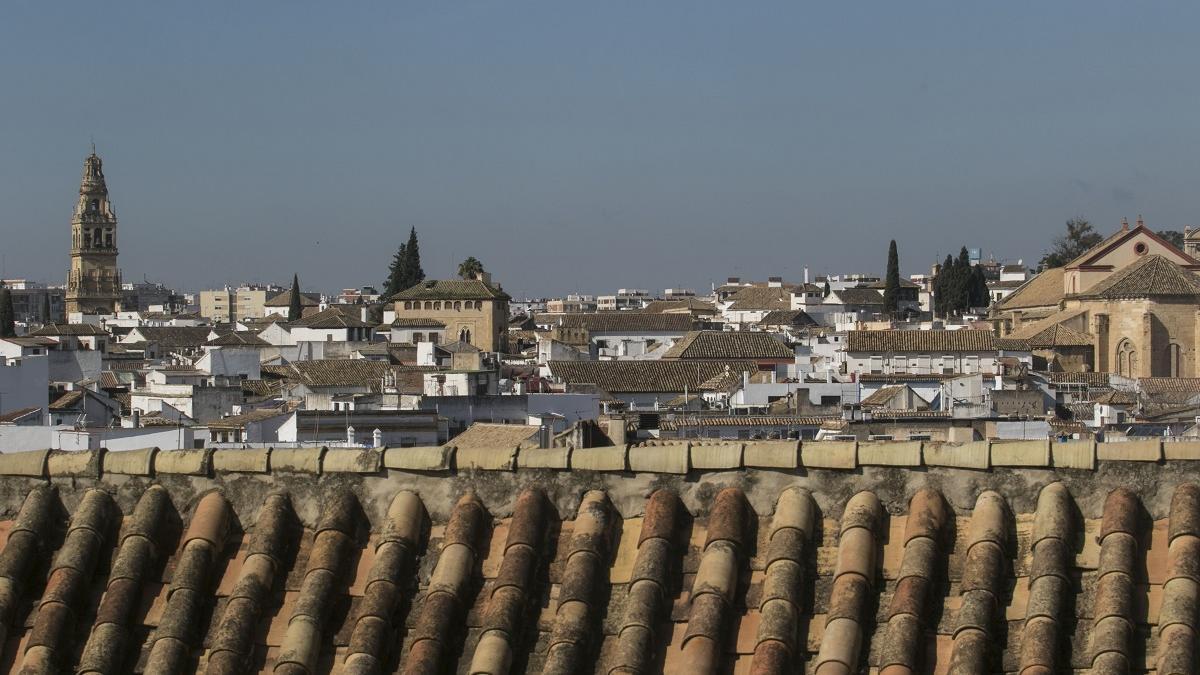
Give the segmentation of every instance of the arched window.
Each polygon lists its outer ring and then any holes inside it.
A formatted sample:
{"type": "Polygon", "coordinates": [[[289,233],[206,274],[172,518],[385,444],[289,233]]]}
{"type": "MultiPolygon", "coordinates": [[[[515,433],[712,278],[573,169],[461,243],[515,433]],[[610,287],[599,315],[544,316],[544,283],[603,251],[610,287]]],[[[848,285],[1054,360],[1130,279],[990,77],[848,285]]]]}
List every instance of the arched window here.
{"type": "Polygon", "coordinates": [[[410,301],[405,301],[403,305],[405,310],[411,310],[412,308],[412,302],[410,301]]]}
{"type": "Polygon", "coordinates": [[[424,305],[424,309],[427,310],[432,310],[432,302],[430,301],[425,301],[424,305]]]}
{"type": "Polygon", "coordinates": [[[99,211],[99,199],[93,199],[90,204],[90,211],[99,211]]]}
{"type": "Polygon", "coordinates": [[[471,339],[471,333],[469,329],[464,328],[460,330],[459,336],[459,340],[463,342],[470,343],[471,339]]]}
{"type": "Polygon", "coordinates": [[[1138,377],[1138,371],[1137,354],[1131,341],[1126,338],[1119,342],[1116,350],[1117,372],[1119,375],[1127,377],[1138,377]]]}
{"type": "Polygon", "coordinates": [[[455,301],[453,305],[453,309],[457,311],[462,309],[462,305],[461,301],[455,301]]]}

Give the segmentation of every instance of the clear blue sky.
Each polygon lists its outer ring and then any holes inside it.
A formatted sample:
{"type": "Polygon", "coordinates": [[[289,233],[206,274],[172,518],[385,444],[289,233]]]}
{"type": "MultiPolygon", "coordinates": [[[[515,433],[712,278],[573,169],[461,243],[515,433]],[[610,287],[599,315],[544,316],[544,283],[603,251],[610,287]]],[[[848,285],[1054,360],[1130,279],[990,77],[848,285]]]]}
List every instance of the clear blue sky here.
{"type": "Polygon", "coordinates": [[[800,278],[804,265],[821,272],[883,271],[888,238],[898,238],[904,273],[923,272],[935,258],[965,243],[1004,258],[1035,259],[1068,218],[1082,213],[1106,233],[1142,212],[1153,228],[1200,223],[1200,44],[1198,3],[1060,2],[963,3],[633,2],[55,2],[15,0],[0,8],[0,243],[5,275],[61,283],[66,273],[70,215],[90,137],[96,139],[121,223],[120,263],[127,279],[147,277],[191,290],[244,280],[287,282],[296,270],[305,286],[325,290],[380,282],[392,252],[413,225],[419,230],[427,274],[448,276],[465,256],[477,255],[511,293],[522,295],[707,285],[726,276],[800,278]]]}

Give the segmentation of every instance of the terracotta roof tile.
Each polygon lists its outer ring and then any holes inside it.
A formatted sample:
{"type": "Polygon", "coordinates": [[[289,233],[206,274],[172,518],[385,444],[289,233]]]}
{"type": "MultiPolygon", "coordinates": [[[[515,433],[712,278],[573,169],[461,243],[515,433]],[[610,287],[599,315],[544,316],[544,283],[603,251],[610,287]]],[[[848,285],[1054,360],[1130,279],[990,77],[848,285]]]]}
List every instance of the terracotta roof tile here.
{"type": "Polygon", "coordinates": [[[478,280],[425,280],[392,296],[391,300],[510,300],[509,296],[501,290],[478,280]]]}
{"type": "Polygon", "coordinates": [[[1160,255],[1146,255],[1107,277],[1080,295],[1087,298],[1116,299],[1169,296],[1191,298],[1200,296],[1200,279],[1196,275],[1170,260],[1160,255]]]}
{"type": "Polygon", "coordinates": [[[14,670],[96,672],[406,672],[474,672],[631,673],[677,672],[856,673],[1138,671],[1153,663],[1161,673],[1196,673],[1197,598],[1200,585],[1200,466],[1167,459],[1167,464],[1106,462],[1104,470],[1003,468],[870,471],[720,469],[681,476],[602,472],[448,470],[304,476],[200,472],[189,476],[82,476],[68,489],[46,486],[45,476],[6,475],[0,522],[0,615],[14,670]]]}
{"type": "Polygon", "coordinates": [[[663,360],[731,360],[790,359],[795,357],[794,351],[777,338],[768,333],[754,332],[698,331],[688,333],[662,355],[663,360]]]}
{"type": "Polygon", "coordinates": [[[652,313],[628,311],[611,311],[607,312],[559,314],[537,314],[534,322],[541,326],[560,326],[573,329],[584,329],[593,333],[624,333],[655,332],[684,333],[692,329],[694,322],[691,316],[685,313],[652,313]]]}
{"type": "Polygon", "coordinates": [[[593,385],[609,393],[647,393],[662,392],[679,393],[686,389],[695,390],[715,376],[724,373],[728,367],[729,372],[754,372],[758,368],[752,361],[654,361],[552,361],[548,364],[553,377],[561,380],[568,385],[593,385]]]}
{"type": "Polygon", "coordinates": [[[991,330],[962,329],[960,330],[854,330],[848,332],[846,351],[851,352],[934,352],[991,351],[996,349],[996,338],[991,330]]]}

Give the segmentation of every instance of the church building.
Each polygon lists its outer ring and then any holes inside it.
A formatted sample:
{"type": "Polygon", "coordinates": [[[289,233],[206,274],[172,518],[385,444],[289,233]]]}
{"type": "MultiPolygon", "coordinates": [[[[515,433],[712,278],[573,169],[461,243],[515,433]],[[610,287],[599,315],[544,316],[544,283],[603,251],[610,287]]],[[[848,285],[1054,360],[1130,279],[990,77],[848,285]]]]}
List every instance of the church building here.
{"type": "Polygon", "coordinates": [[[78,199],[72,218],[72,235],[65,310],[68,316],[73,313],[94,314],[110,314],[118,311],[121,294],[121,278],[117,263],[117,218],[109,197],[100,159],[94,151],[86,158],[78,199]]]}
{"type": "Polygon", "coordinates": [[[1200,266],[1200,259],[1177,249],[1144,224],[1140,217],[1133,228],[1123,221],[1121,229],[1063,267],[1045,270],[995,306],[991,317],[1001,337],[1027,343],[1034,356],[1034,369],[1068,372],[1109,372],[1128,377],[1200,377],[1200,266]]]}

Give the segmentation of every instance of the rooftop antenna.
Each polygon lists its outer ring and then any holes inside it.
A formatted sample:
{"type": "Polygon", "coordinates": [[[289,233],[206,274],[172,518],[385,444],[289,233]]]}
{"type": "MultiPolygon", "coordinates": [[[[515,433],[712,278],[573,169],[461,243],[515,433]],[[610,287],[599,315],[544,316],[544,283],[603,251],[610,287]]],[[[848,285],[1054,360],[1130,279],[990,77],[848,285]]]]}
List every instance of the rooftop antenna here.
{"type": "Polygon", "coordinates": [[[90,136],[91,154],[94,155],[96,154],[96,149],[94,139],[94,135],[90,136]]]}

